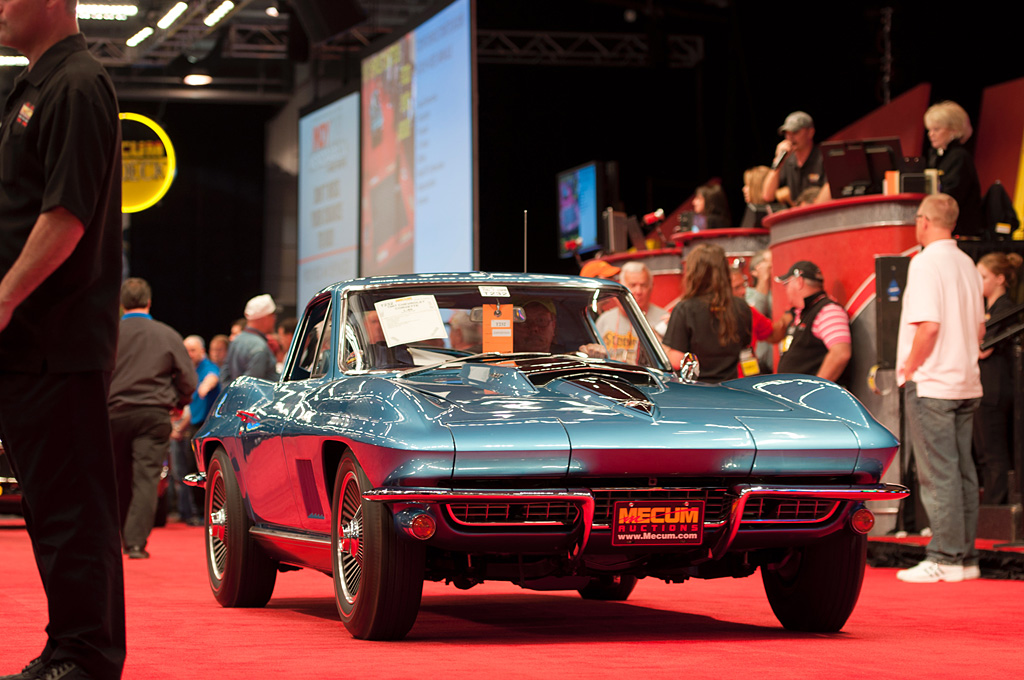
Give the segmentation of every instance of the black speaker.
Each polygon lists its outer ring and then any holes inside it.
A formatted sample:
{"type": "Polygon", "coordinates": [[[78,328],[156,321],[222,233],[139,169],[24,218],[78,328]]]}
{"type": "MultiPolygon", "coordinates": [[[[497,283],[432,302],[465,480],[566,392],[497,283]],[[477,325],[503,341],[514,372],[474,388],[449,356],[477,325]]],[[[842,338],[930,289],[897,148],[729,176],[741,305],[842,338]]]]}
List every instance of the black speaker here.
{"type": "Polygon", "coordinates": [[[367,14],[357,0],[290,0],[291,9],[295,13],[311,44],[321,43],[366,20],[367,14]]]}
{"type": "Polygon", "coordinates": [[[892,369],[896,366],[897,341],[903,296],[906,286],[910,258],[902,256],[877,256],[875,260],[876,290],[876,312],[877,362],[879,368],[892,369]]]}

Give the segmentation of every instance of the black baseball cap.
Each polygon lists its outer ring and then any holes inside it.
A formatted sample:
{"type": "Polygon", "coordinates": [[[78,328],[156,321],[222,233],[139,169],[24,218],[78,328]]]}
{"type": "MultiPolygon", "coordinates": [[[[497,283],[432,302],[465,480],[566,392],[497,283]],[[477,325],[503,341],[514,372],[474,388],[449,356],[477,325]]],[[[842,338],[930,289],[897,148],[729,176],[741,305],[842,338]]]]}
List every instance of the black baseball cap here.
{"type": "Polygon", "coordinates": [[[798,261],[790,267],[788,271],[782,276],[776,277],[776,281],[783,284],[787,283],[789,279],[795,276],[801,277],[805,279],[822,283],[824,279],[820,269],[817,265],[809,261],[798,261]]]}

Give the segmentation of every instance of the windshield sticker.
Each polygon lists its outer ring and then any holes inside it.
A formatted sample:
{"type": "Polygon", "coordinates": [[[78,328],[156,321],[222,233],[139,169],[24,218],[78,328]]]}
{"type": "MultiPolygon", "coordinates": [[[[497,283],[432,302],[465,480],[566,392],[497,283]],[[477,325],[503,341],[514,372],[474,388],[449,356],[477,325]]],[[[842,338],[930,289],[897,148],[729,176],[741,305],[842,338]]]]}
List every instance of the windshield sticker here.
{"type": "Polygon", "coordinates": [[[431,339],[447,339],[447,333],[435,298],[431,295],[419,295],[376,302],[374,306],[388,347],[431,339]]]}
{"type": "Polygon", "coordinates": [[[484,304],[483,309],[482,332],[482,352],[513,353],[513,305],[509,304],[500,305],[484,304]]]}
{"type": "Polygon", "coordinates": [[[497,298],[495,297],[507,298],[511,296],[506,286],[479,286],[479,291],[481,296],[487,298],[497,298]]]}

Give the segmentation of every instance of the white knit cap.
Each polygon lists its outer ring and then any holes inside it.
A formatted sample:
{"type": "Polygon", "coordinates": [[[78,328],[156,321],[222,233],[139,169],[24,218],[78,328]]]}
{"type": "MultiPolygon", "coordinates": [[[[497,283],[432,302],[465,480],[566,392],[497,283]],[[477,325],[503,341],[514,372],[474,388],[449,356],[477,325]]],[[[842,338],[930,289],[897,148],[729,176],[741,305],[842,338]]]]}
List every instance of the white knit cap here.
{"type": "Polygon", "coordinates": [[[247,320],[251,320],[258,319],[273,314],[276,310],[276,306],[272,297],[268,294],[263,294],[254,297],[248,301],[245,307],[244,315],[247,320]]]}

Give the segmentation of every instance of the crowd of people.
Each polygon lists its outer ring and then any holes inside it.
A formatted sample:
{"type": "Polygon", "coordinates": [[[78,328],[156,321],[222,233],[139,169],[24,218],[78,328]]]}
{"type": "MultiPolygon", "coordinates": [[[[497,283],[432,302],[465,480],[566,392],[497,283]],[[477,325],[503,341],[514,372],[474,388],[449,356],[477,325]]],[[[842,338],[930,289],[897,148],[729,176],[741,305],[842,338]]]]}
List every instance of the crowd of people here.
{"type": "MultiPolygon", "coordinates": [[[[975,263],[952,238],[961,212],[956,199],[945,193],[927,195],[917,210],[915,234],[922,251],[912,259],[902,305],[897,354],[897,381],[904,388],[908,429],[931,536],[925,559],[914,568],[898,571],[899,580],[918,583],[978,579],[978,555],[974,547],[979,501],[996,506],[1009,502],[1008,473],[1013,464],[1014,369],[1011,341],[1004,332],[1018,321],[1011,313],[1019,299],[1022,257],[1015,253],[991,252],[975,263]]],[[[848,371],[853,349],[849,317],[845,309],[825,293],[825,275],[819,266],[807,260],[795,262],[773,280],[783,285],[788,306],[778,319],[771,321],[772,252],[762,251],[751,260],[752,287],[743,268],[730,265],[723,247],[709,243],[697,243],[685,255],[682,296],[670,311],[651,321],[675,369],[679,369],[686,353],[695,353],[700,362],[699,381],[716,383],[754,373],[776,372],[815,375],[849,387],[848,371]],[[776,347],[780,358],[773,366],[776,347]],[[756,354],[757,362],[744,360],[756,354]]],[[[650,303],[651,274],[641,262],[628,262],[621,269],[632,273],[629,286],[645,311],[650,303]]],[[[610,277],[616,273],[607,262],[590,267],[590,274],[610,277]]]]}

